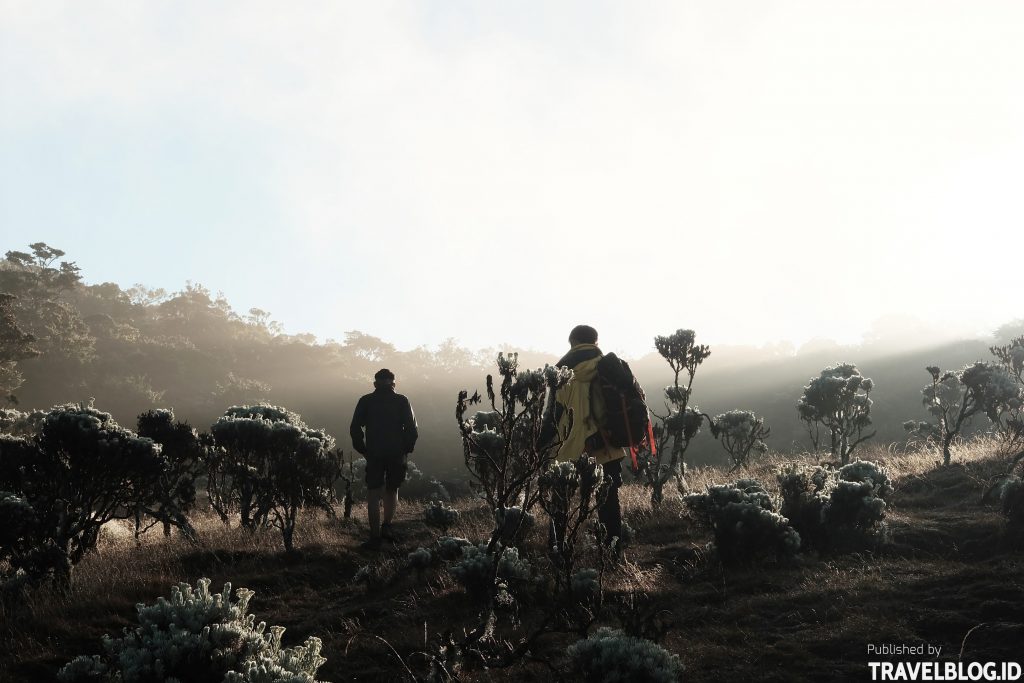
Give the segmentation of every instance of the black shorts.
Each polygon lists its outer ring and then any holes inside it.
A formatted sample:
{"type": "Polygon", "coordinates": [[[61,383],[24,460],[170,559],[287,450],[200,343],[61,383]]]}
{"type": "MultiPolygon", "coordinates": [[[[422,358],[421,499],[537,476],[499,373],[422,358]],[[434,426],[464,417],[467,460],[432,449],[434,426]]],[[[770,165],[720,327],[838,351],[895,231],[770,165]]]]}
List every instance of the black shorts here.
{"type": "Polygon", "coordinates": [[[366,462],[365,481],[368,489],[374,489],[385,488],[389,491],[397,491],[406,478],[407,470],[407,455],[398,455],[384,456],[366,455],[366,462]]]}

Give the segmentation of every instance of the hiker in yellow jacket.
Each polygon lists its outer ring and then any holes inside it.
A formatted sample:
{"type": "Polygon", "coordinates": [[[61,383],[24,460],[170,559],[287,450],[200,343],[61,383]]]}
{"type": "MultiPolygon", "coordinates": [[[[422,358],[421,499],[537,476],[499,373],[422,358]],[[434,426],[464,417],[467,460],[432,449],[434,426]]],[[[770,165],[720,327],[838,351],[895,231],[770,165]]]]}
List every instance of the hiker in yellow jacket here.
{"type": "Polygon", "coordinates": [[[603,466],[605,476],[611,479],[606,501],[598,511],[599,520],[606,528],[608,540],[621,536],[622,522],[618,491],[621,484],[622,461],[626,453],[625,449],[611,447],[602,435],[599,425],[604,409],[601,391],[591,391],[592,382],[596,379],[598,362],[603,355],[597,344],[599,334],[592,326],[578,325],[569,333],[570,350],[555,365],[573,368],[574,376],[570,383],[557,391],[549,410],[547,423],[543,435],[550,439],[557,434],[563,438],[556,456],[558,461],[574,461],[585,452],[603,466]]]}

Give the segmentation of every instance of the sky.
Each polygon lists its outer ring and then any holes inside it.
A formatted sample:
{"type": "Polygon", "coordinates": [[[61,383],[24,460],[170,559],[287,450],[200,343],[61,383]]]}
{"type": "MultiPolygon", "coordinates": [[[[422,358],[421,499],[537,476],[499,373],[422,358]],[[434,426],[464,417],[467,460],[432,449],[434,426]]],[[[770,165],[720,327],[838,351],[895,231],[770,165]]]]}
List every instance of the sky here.
{"type": "Polygon", "coordinates": [[[82,268],[86,281],[180,289],[191,280],[223,293],[236,310],[265,309],[289,332],[338,339],[357,329],[408,348],[453,337],[472,348],[509,344],[558,352],[576,323],[595,325],[605,346],[636,355],[652,348],[652,336],[691,327],[706,344],[750,344],[830,338],[847,344],[900,321],[924,343],[943,336],[983,334],[1023,314],[1018,276],[1024,242],[1024,4],[1017,2],[868,1],[546,2],[0,2],[0,249],[21,249],[38,240],[61,249],[82,268]]]}

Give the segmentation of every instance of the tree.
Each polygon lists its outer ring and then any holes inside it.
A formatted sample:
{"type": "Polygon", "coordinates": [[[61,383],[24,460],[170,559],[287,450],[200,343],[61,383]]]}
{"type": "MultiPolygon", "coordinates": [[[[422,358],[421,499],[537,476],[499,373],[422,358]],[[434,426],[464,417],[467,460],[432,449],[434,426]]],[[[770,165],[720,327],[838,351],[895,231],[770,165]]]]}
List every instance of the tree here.
{"type": "MultiPolygon", "coordinates": [[[[478,393],[469,398],[467,390],[459,393],[456,412],[462,438],[465,464],[471,475],[481,487],[484,496],[499,518],[504,517],[508,509],[515,507],[525,513],[536,503],[539,493],[535,484],[541,472],[555,459],[561,439],[545,443],[541,436],[547,392],[553,392],[571,381],[571,371],[546,365],[543,370],[519,371],[517,354],[506,355],[499,353],[497,363],[501,383],[496,393],[492,374],[486,376],[486,392],[492,411],[478,411],[471,418],[466,417],[468,406],[482,401],[478,393]]],[[[501,538],[500,529],[496,528],[489,543],[492,550],[501,538]]]]}
{"type": "Polygon", "coordinates": [[[471,652],[486,666],[505,666],[525,655],[536,638],[567,617],[561,601],[570,593],[579,531],[592,519],[603,491],[603,471],[592,459],[582,458],[575,463],[555,463],[555,457],[566,434],[556,431],[552,440],[547,437],[545,414],[546,398],[571,382],[572,370],[547,366],[542,370],[523,371],[518,368],[518,356],[499,354],[497,361],[500,383],[498,387],[490,374],[485,382],[490,411],[479,411],[467,418],[468,407],[483,400],[476,392],[471,398],[466,390],[459,392],[456,408],[466,466],[494,510],[495,523],[489,539],[481,544],[468,543],[461,551],[461,559],[451,571],[481,602],[480,620],[457,646],[471,652]],[[497,609],[513,600],[518,586],[529,583],[530,565],[526,558],[522,530],[534,520],[531,511],[539,502],[551,515],[551,538],[557,543],[549,560],[558,563],[543,574],[554,578],[552,591],[543,598],[549,606],[555,606],[534,630],[514,645],[494,637],[497,609]]]}
{"type": "Polygon", "coordinates": [[[30,508],[33,521],[26,533],[31,540],[22,544],[29,552],[18,552],[8,564],[10,574],[37,578],[50,572],[65,581],[70,581],[71,567],[96,545],[100,529],[107,522],[132,516],[139,497],[149,498],[167,464],[159,445],[120,426],[109,415],[90,406],[70,404],[55,407],[46,414],[37,433],[31,439],[0,435],[0,490],[11,492],[30,508]]]}
{"type": "Polygon", "coordinates": [[[33,347],[34,336],[25,332],[19,327],[14,314],[14,302],[17,297],[4,293],[0,293],[0,393],[13,403],[17,403],[13,393],[22,383],[22,377],[16,366],[18,361],[37,357],[40,352],[33,347]]]}
{"type": "Polygon", "coordinates": [[[806,424],[813,446],[817,450],[819,446],[821,427],[829,433],[831,453],[834,457],[839,457],[843,465],[847,464],[856,446],[874,436],[877,432],[863,433],[872,424],[870,415],[871,405],[870,393],[875,386],[871,379],[863,377],[855,365],[844,363],[823,369],[818,378],[812,378],[798,401],[797,408],[800,417],[806,424]]]}
{"type": "MultiPolygon", "coordinates": [[[[1024,409],[1018,401],[1015,405],[1007,406],[1007,410],[1000,416],[999,427],[1003,437],[1005,450],[1014,453],[1019,452],[1024,446],[1024,409]]],[[[1012,339],[1006,345],[990,347],[990,351],[1006,371],[1011,375],[1018,385],[1024,388],[1024,336],[1019,336],[1012,339]]]]}
{"type": "Polygon", "coordinates": [[[910,431],[924,435],[936,435],[942,448],[944,466],[951,463],[951,444],[976,415],[983,414],[994,424],[999,425],[1009,412],[1021,410],[1022,391],[1004,367],[990,363],[976,362],[966,366],[959,372],[948,371],[943,373],[936,365],[926,368],[933,380],[922,389],[923,403],[936,422],[910,422],[903,425],[910,431]]]}
{"type": "Polygon", "coordinates": [[[712,433],[717,436],[729,456],[735,470],[749,465],[755,453],[760,454],[767,452],[767,446],[764,441],[770,434],[770,430],[764,423],[764,419],[756,416],[752,411],[733,410],[716,416],[712,421],[712,433]]]}
{"type": "Polygon", "coordinates": [[[340,462],[329,453],[336,441],[324,431],[309,428],[297,414],[280,407],[265,405],[231,407],[211,428],[211,432],[225,459],[218,459],[221,478],[226,475],[238,501],[242,526],[251,529],[273,525],[281,531],[285,549],[291,552],[298,511],[303,507],[313,507],[331,511],[332,489],[340,462]]]}
{"type": "Polygon", "coordinates": [[[175,421],[173,409],[154,409],[138,415],[138,434],[160,444],[167,464],[150,499],[139,498],[136,509],[136,537],[142,532],[142,516],[146,515],[163,525],[164,534],[169,536],[171,527],[177,527],[190,539],[195,540],[196,533],[187,516],[196,503],[196,480],[201,472],[205,450],[196,430],[186,423],[175,421]]]}
{"type": "Polygon", "coordinates": [[[80,366],[93,358],[94,341],[76,308],[67,301],[67,295],[80,286],[79,268],[72,262],[62,261],[56,269],[52,264],[65,253],[43,243],[31,244],[32,254],[10,250],[0,264],[0,291],[17,297],[9,301],[10,311],[25,332],[34,336],[36,349],[45,357],[50,368],[59,367],[62,373],[75,375],[80,366]]]}
{"type": "Polygon", "coordinates": [[[648,449],[639,453],[640,469],[646,483],[652,490],[652,504],[659,505],[663,499],[663,486],[674,477],[681,492],[685,492],[685,453],[691,441],[699,431],[707,416],[700,412],[698,407],[689,405],[695,373],[699,365],[710,356],[709,346],[696,344],[694,330],[679,329],[672,335],[655,337],[655,347],[673,371],[673,384],[665,388],[665,403],[666,413],[662,415],[654,414],[659,422],[653,427],[657,456],[648,449]]]}

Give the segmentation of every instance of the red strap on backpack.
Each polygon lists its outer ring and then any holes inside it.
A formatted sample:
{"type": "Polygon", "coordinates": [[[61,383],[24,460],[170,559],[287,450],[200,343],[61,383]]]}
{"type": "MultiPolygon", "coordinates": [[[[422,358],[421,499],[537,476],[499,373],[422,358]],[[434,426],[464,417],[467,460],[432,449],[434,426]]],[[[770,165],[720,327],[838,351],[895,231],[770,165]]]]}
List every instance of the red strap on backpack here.
{"type": "Polygon", "coordinates": [[[620,394],[620,399],[622,404],[623,416],[628,439],[630,444],[629,448],[634,471],[638,470],[638,460],[637,456],[638,450],[632,435],[629,419],[628,408],[626,402],[625,396],[620,394]]]}

